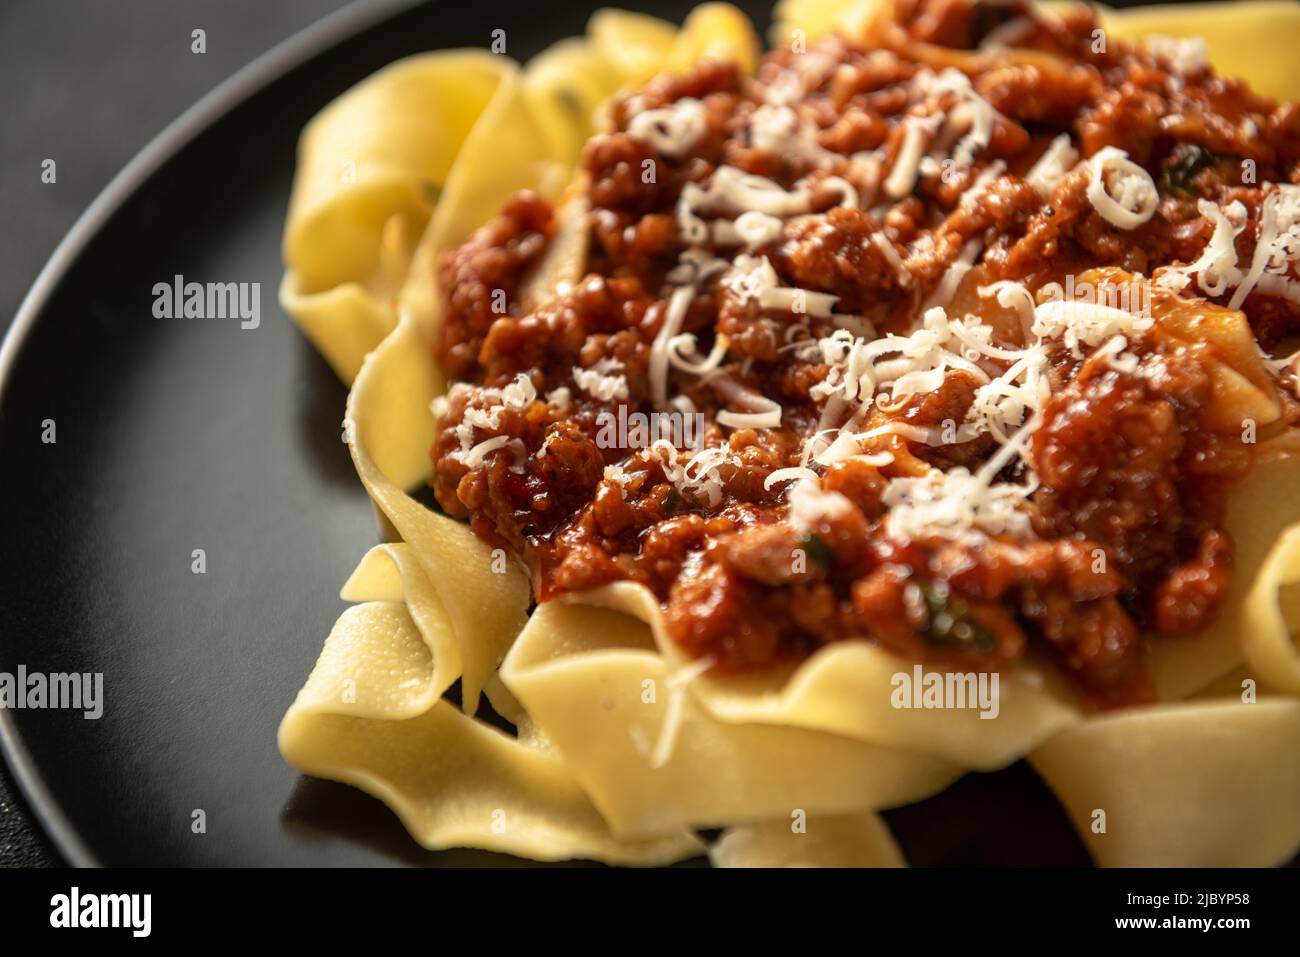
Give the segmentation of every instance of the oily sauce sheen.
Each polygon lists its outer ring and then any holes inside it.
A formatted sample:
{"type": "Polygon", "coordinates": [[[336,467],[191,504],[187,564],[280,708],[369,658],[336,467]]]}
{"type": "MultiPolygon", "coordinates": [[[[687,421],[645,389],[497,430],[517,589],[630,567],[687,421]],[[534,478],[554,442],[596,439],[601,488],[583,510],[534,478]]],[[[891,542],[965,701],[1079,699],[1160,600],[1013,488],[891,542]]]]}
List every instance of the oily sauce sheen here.
{"type": "MultiPolygon", "coordinates": [[[[1093,52],[1094,15],[1082,7],[1048,19],[1016,3],[994,15],[968,0],[908,3],[907,30],[870,51],[840,37],[766,56],[756,81],[719,62],[658,79],[612,106],[609,130],[588,142],[583,162],[590,245],[583,279],[539,307],[526,309],[521,291],[560,227],[560,212],[538,196],[521,194],[439,265],[445,306],[436,358],[454,384],[441,408],[432,487],[448,515],[466,518],[485,541],[514,550],[533,569],[539,601],[625,579],[645,584],[661,601],[672,640],[727,673],[803,658],[828,642],[866,638],[904,657],[969,670],[1004,669],[1036,646],[1056,660],[1086,698],[1104,707],[1150,699],[1146,645],[1195,633],[1216,615],[1232,578],[1232,543],[1221,527],[1226,493],[1251,463],[1239,433],[1212,426],[1214,344],[1167,334],[1161,318],[1187,308],[1221,322],[1231,290],[1210,298],[1195,286],[1152,294],[1155,326],[1126,337],[1127,362],[1055,344],[1046,373],[1052,387],[1023,455],[1037,485],[1024,503],[1033,533],[962,536],[885,534],[889,481],[936,470],[979,469],[1001,446],[991,433],[935,444],[887,433],[862,446],[863,455],[810,467],[803,451],[824,423],[827,400],[814,394],[830,367],[797,343],[831,335],[835,319],[739,295],[722,271],[696,280],[677,332],[696,336],[695,362],[722,340],[726,354],[712,375],[669,368],[668,395],[704,415],[703,446],[726,449],[713,496],[667,475],[666,459],[599,442],[601,412],[653,412],[653,345],[667,320],[686,243],[678,221],[682,192],[728,166],[807,193],[807,212],[781,218],[779,233],[748,250],[705,243],[704,254],[730,262],[741,252],[768,260],[782,287],[837,296],[832,310],[879,334],[909,335],[938,296],[951,316],[978,315],[995,328],[994,343],[1025,345],[1014,313],[975,288],[1008,279],[1034,292],[1070,276],[1129,283],[1199,258],[1214,231],[1197,200],[1243,204],[1248,219],[1234,242],[1241,262],[1250,263],[1267,184],[1298,181],[1300,108],[1266,99],[1202,66],[1178,69],[1142,48],[1114,40],[1093,52]],[[882,178],[903,158],[918,76],[956,65],[996,113],[985,143],[946,176],[923,169],[903,196],[875,193],[850,206],[835,178],[862,181],[850,158],[875,155],[882,178]],[[1071,164],[1046,196],[1025,177],[1061,133],[1084,160],[1110,145],[1148,172],[1159,191],[1157,212],[1136,228],[1118,229],[1089,202],[1087,162],[1071,164]],[[790,482],[765,483],[773,471],[803,466],[848,503],[802,523],[791,520],[790,482]],[[628,131],[638,115],[692,99],[690,148],[664,151],[628,131]],[[776,101],[807,131],[802,148],[778,150],[755,144],[755,111],[776,101]],[[729,428],[716,417],[756,394],[780,405],[779,426],[729,428]],[[1021,56],[972,55],[990,30],[1022,16],[1021,56]],[[511,403],[498,396],[522,375],[532,389],[511,403]],[[471,409],[492,409],[491,425],[463,426],[471,409]],[[476,462],[465,445],[505,437],[476,462]],[[575,370],[591,370],[607,389],[581,385],[575,370]],[[1254,161],[1254,182],[1242,183],[1242,160],[1254,161]],[[956,264],[962,281],[944,291],[956,264]]],[[[965,419],[982,377],[957,367],[933,387],[871,412],[871,420],[933,430],[965,419]]],[[[1240,306],[1262,348],[1272,350],[1300,324],[1300,305],[1256,290],[1240,306]]],[[[1286,422],[1295,421],[1294,399],[1278,388],[1286,422]]],[[[1013,460],[998,481],[1022,481],[1013,460]]]]}

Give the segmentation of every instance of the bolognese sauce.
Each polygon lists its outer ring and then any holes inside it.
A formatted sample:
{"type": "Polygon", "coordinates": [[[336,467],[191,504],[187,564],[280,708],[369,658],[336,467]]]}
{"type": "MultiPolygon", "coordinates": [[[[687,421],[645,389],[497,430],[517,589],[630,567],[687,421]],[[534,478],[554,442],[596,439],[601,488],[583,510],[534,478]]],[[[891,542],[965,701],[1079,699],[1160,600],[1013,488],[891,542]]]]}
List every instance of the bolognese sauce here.
{"type": "MultiPolygon", "coordinates": [[[[1095,43],[1095,15],[1085,7],[1044,15],[1027,3],[902,2],[899,28],[868,47],[840,36],[766,56],[755,80],[720,62],[658,79],[612,104],[608,130],[587,144],[583,172],[589,246],[584,278],[530,309],[519,291],[559,227],[548,202],[524,193],[440,264],[445,309],[436,356],[454,385],[439,403],[433,486],[441,507],[528,562],[539,600],[623,580],[646,584],[661,601],[671,639],[721,671],[745,671],[805,657],[826,643],[862,637],[908,658],[984,670],[1007,666],[1039,646],[1101,706],[1148,699],[1147,644],[1197,632],[1215,617],[1232,577],[1232,543],[1223,528],[1225,495],[1250,464],[1249,449],[1216,412],[1216,371],[1229,361],[1211,336],[1186,331],[1246,322],[1269,351],[1300,327],[1300,111],[1214,74],[1193,42],[1095,43]],[[620,411],[700,417],[697,446],[603,440],[605,425],[620,411]],[[1069,287],[1132,291],[1133,302],[1056,297],[1069,287]]],[[[1294,423],[1296,404],[1278,378],[1259,385],[1294,423]]]]}

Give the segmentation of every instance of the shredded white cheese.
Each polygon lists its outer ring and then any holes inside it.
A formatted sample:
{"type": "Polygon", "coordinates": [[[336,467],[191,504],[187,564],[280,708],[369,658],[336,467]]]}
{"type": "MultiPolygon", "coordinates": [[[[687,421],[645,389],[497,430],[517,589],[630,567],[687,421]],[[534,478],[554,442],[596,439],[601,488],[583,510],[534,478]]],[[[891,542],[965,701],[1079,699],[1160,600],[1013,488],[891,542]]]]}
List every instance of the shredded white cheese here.
{"type": "Polygon", "coordinates": [[[709,507],[714,507],[722,500],[723,482],[718,470],[720,466],[734,461],[734,455],[728,446],[710,447],[698,451],[683,465],[679,463],[679,452],[671,443],[661,438],[639,453],[646,461],[658,463],[666,480],[684,495],[701,497],[709,507]]]}
{"type": "Polygon", "coordinates": [[[626,132],[631,136],[650,144],[657,152],[670,158],[677,158],[688,154],[708,130],[707,115],[703,102],[695,98],[686,97],[662,108],[641,112],[631,118],[626,132]]]}
{"type": "Polygon", "coordinates": [[[830,294],[779,285],[779,278],[769,260],[762,256],[741,255],[736,258],[730,271],[720,282],[742,301],[757,301],[761,308],[787,311],[825,319],[830,319],[839,297],[830,294]]]}
{"type": "Polygon", "coordinates": [[[474,468],[482,464],[488,454],[509,444],[512,440],[509,436],[499,435],[484,440],[463,453],[460,458],[467,467],[474,468]]]}
{"type": "Polygon", "coordinates": [[[833,520],[853,511],[854,507],[847,497],[838,492],[823,490],[812,480],[803,480],[794,485],[788,493],[789,509],[789,519],[794,528],[801,533],[807,533],[825,521],[833,520]]]}
{"type": "Polygon", "coordinates": [[[928,136],[932,135],[935,124],[922,117],[910,116],[904,119],[902,139],[897,155],[883,184],[885,194],[894,199],[900,199],[911,193],[915,186],[920,170],[920,163],[928,136]]]}
{"type": "Polygon", "coordinates": [[[980,476],[959,467],[946,472],[936,469],[919,478],[893,478],[882,493],[882,503],[888,507],[884,528],[887,535],[897,540],[936,536],[979,543],[987,535],[1008,534],[1026,538],[1033,536],[1029,515],[1022,507],[1032,489],[1028,486],[988,483],[980,476]]]}
{"type": "Polygon", "coordinates": [[[715,662],[714,656],[706,656],[684,666],[669,676],[666,682],[669,695],[665,708],[665,714],[656,743],[649,759],[650,767],[655,769],[665,766],[671,758],[684,720],[687,686],[707,672],[715,662]]]}
{"type": "MultiPolygon", "coordinates": [[[[520,372],[512,382],[501,388],[485,388],[478,391],[477,399],[482,405],[467,405],[461,420],[453,429],[459,443],[459,449],[451,454],[471,467],[481,464],[486,455],[510,442],[509,437],[497,436],[474,444],[474,429],[491,432],[499,428],[502,413],[505,408],[521,410],[537,398],[537,392],[530,378],[520,372]],[[498,438],[505,441],[494,442],[498,438]]],[[[435,400],[434,413],[441,416],[440,409],[445,411],[447,400],[469,390],[469,385],[457,382],[442,403],[435,400]]]]}
{"type": "Polygon", "coordinates": [[[1154,56],[1168,64],[1176,73],[1185,74],[1200,72],[1208,68],[1210,64],[1207,40],[1201,37],[1181,38],[1162,35],[1147,35],[1146,40],[1147,48],[1154,56]]]}
{"type": "Polygon", "coordinates": [[[817,166],[825,165],[837,159],[836,154],[819,145],[815,126],[801,121],[794,109],[787,105],[765,104],[758,107],[749,119],[750,143],[754,148],[809,162],[817,166]]]}
{"type": "Polygon", "coordinates": [[[656,407],[663,408],[668,400],[668,381],[670,358],[669,344],[679,333],[695,291],[694,286],[683,286],[674,290],[668,301],[664,323],[652,343],[648,367],[648,374],[652,401],[656,407]]]}
{"type": "Polygon", "coordinates": [[[625,376],[617,371],[623,368],[621,361],[611,357],[606,357],[598,361],[595,366],[589,369],[574,367],[572,373],[576,385],[598,401],[607,402],[615,399],[626,400],[629,395],[628,385],[625,376]]]}
{"type": "Polygon", "coordinates": [[[1249,268],[1229,303],[1229,308],[1239,309],[1254,287],[1267,285],[1270,294],[1280,294],[1291,281],[1282,279],[1300,257],[1300,185],[1278,184],[1265,198],[1261,207],[1257,245],[1249,268]],[[1266,272],[1277,279],[1266,284],[1262,282],[1266,272]]]}
{"type": "Polygon", "coordinates": [[[1045,199],[1049,197],[1056,186],[1077,163],[1079,155],[1072,145],[1070,135],[1066,133],[1056,137],[1025,176],[1025,180],[1045,199]]]}
{"type": "Polygon", "coordinates": [[[1155,323],[1152,318],[1105,305],[1072,300],[1053,300],[1037,306],[1032,332],[1043,339],[1060,338],[1075,357],[1083,357],[1079,345],[1097,346],[1116,335],[1130,336],[1148,330],[1155,323]]]}
{"type": "Polygon", "coordinates": [[[1115,147],[1108,146],[1100,150],[1088,160],[1091,177],[1086,196],[1099,214],[1117,228],[1131,230],[1149,221],[1155,213],[1159,200],[1158,191],[1149,173],[1139,165],[1129,160],[1126,152],[1115,147]],[[1111,174],[1111,182],[1107,182],[1107,173],[1111,174]]]}
{"type": "Polygon", "coordinates": [[[1235,201],[1223,209],[1208,200],[1200,199],[1197,210],[1214,224],[1214,231],[1204,250],[1195,262],[1183,267],[1171,267],[1162,272],[1157,280],[1158,284],[1181,290],[1186,286],[1191,276],[1196,275],[1199,288],[1212,298],[1222,295],[1229,286],[1239,286],[1246,274],[1239,268],[1235,240],[1245,228],[1247,215],[1244,205],[1235,201]]]}

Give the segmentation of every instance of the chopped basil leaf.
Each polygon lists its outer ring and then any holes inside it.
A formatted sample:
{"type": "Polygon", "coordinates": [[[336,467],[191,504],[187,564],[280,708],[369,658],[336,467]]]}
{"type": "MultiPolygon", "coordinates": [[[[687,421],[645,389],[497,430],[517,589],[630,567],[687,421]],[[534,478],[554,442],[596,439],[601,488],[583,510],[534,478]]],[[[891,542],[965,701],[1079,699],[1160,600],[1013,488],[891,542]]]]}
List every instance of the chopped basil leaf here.
{"type": "Polygon", "coordinates": [[[945,582],[918,583],[926,618],[921,627],[922,634],[931,643],[940,647],[980,651],[993,651],[997,645],[993,632],[972,615],[969,603],[959,595],[953,593],[945,582]]]}
{"type": "Polygon", "coordinates": [[[815,533],[808,533],[801,541],[800,545],[811,560],[824,568],[829,568],[835,564],[835,552],[815,533]]]}
{"type": "Polygon", "coordinates": [[[1166,162],[1163,171],[1163,183],[1166,191],[1186,196],[1194,195],[1191,183],[1201,170],[1216,164],[1220,158],[1215,154],[1196,144],[1181,144],[1166,162]]]}

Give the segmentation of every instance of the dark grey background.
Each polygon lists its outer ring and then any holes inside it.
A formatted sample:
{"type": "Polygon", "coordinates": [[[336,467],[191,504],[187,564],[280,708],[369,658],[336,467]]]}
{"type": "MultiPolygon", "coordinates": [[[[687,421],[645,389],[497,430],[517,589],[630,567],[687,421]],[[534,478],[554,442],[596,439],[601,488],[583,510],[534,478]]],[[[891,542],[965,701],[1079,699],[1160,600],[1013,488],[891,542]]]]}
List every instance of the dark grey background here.
{"type": "MultiPolygon", "coordinates": [[[[0,250],[0,334],[7,328],[26,292],[64,234],[119,169],[172,119],[227,76],[284,38],[346,3],[336,0],[2,0],[0,8],[0,202],[5,224],[0,250]],[[57,183],[41,183],[41,163],[48,157],[57,163],[57,183]],[[191,30],[206,30],[206,54],[191,53],[191,30]]],[[[7,772],[0,763],[0,866],[48,866],[61,862],[30,817],[7,772]]]]}

